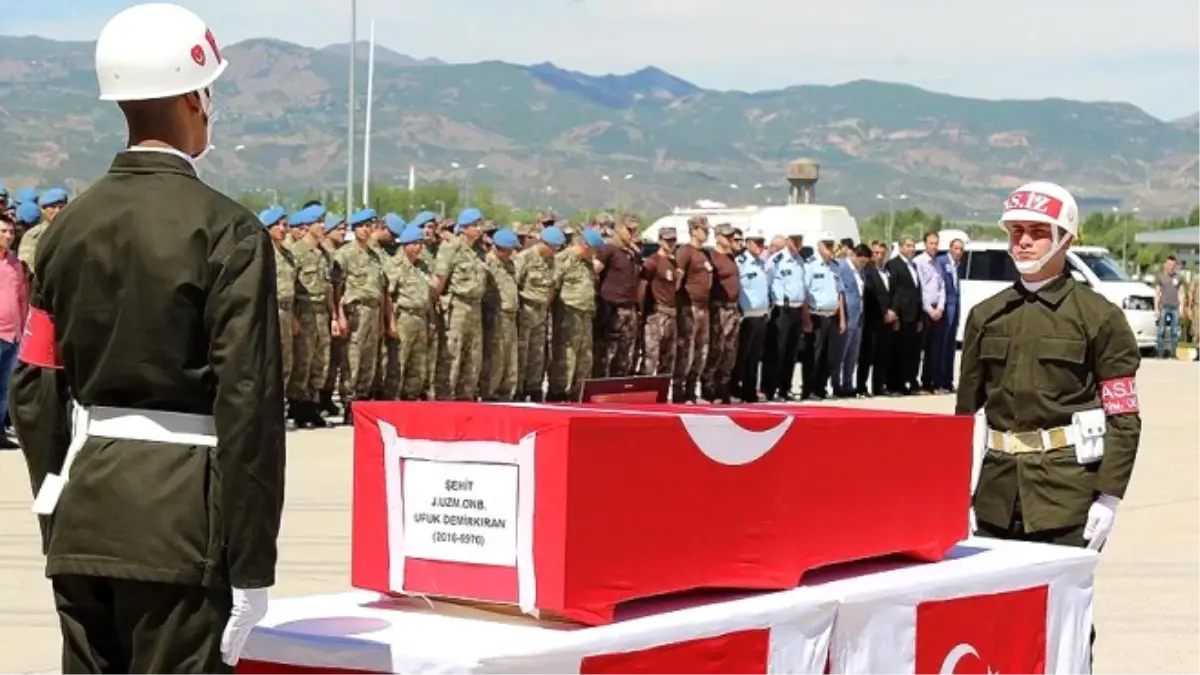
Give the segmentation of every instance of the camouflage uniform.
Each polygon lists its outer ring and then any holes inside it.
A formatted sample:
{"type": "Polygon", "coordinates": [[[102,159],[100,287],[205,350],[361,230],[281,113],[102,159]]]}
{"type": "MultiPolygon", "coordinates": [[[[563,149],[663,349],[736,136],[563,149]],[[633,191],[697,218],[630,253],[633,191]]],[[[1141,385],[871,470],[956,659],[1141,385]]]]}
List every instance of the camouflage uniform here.
{"type": "MultiPolygon", "coordinates": [[[[401,386],[401,370],[398,360],[398,338],[390,337],[387,330],[382,330],[380,338],[380,345],[376,371],[372,387],[374,398],[385,400],[396,400],[401,386]]],[[[389,289],[388,296],[392,301],[394,315],[394,297],[393,292],[395,279],[403,254],[398,248],[394,254],[390,254],[382,246],[378,251],[382,261],[385,287],[389,289]]]]}
{"type": "Polygon", "coordinates": [[[331,264],[329,256],[322,250],[319,244],[303,239],[295,243],[291,250],[296,262],[298,291],[295,307],[301,330],[296,340],[291,385],[288,394],[289,398],[296,401],[304,401],[315,404],[319,399],[319,393],[326,381],[331,337],[331,317],[329,309],[330,295],[331,264]]]}
{"type": "Polygon", "coordinates": [[[430,318],[433,313],[433,297],[431,291],[432,271],[423,255],[411,263],[401,250],[395,257],[389,291],[394,300],[394,314],[397,332],[395,362],[397,372],[393,389],[385,389],[385,396],[402,400],[419,400],[426,392],[427,383],[428,353],[430,349],[430,318]]]}
{"type": "Polygon", "coordinates": [[[729,385],[737,355],[738,334],[741,318],[736,302],[712,303],[710,310],[710,327],[708,355],[701,381],[702,396],[709,400],[729,400],[729,385]]]}
{"type": "Polygon", "coordinates": [[[536,403],[543,399],[543,382],[545,375],[545,352],[548,339],[549,309],[554,287],[554,258],[543,255],[540,248],[535,246],[516,255],[514,259],[520,303],[517,320],[518,336],[517,360],[520,382],[518,395],[521,399],[527,396],[536,403]]]}
{"type": "Polygon", "coordinates": [[[443,318],[445,323],[445,353],[439,352],[439,369],[445,368],[446,392],[437,391],[438,399],[474,400],[477,392],[482,343],[481,301],[486,285],[484,260],[479,250],[468,245],[464,238],[441,246],[436,263],[435,275],[446,280],[445,291],[448,301],[443,318]]]}
{"type": "MultiPolygon", "coordinates": [[[[445,353],[446,328],[444,320],[448,307],[448,296],[444,295],[434,299],[434,306],[431,316],[432,335],[427,352],[426,381],[426,395],[428,399],[446,400],[449,396],[448,368],[442,366],[441,354],[445,353]]],[[[427,242],[421,253],[419,258],[430,271],[435,270],[437,257],[442,246],[442,242],[432,243],[427,242]]]]}
{"type": "MultiPolygon", "coordinates": [[[[321,389],[326,397],[336,388],[343,401],[348,400],[350,393],[345,377],[348,371],[347,352],[348,335],[333,337],[331,333],[325,379],[321,389]]],[[[336,299],[345,293],[345,274],[338,253],[341,248],[329,241],[321,243],[321,250],[329,264],[331,284],[336,299]]]]}
{"type": "Polygon", "coordinates": [[[556,258],[555,285],[558,290],[552,340],[552,358],[550,364],[548,399],[554,401],[579,400],[583,381],[592,373],[593,323],[595,311],[595,274],[591,261],[583,258],[572,248],[568,248],[556,258]]]}
{"type": "Polygon", "coordinates": [[[21,239],[18,250],[18,260],[25,265],[27,269],[32,271],[39,238],[44,234],[49,224],[44,221],[26,231],[21,239]]]}
{"type": "Polygon", "coordinates": [[[363,245],[356,241],[346,244],[338,250],[338,260],[346,276],[343,310],[349,325],[349,337],[346,348],[347,369],[345,386],[349,391],[348,400],[360,400],[369,398],[378,354],[381,318],[380,300],[384,287],[382,264],[377,251],[372,247],[363,245]]]}
{"type": "Polygon", "coordinates": [[[275,243],[276,284],[282,352],[283,383],[285,393],[291,385],[295,336],[294,326],[295,320],[294,310],[297,282],[297,273],[295,261],[291,251],[280,243],[275,243]]]}
{"type": "Polygon", "coordinates": [[[487,256],[488,290],[483,299],[484,335],[483,365],[481,369],[480,396],[482,400],[511,401],[515,393],[518,376],[518,321],[519,291],[517,283],[515,262],[512,257],[504,261],[494,252],[487,256]]]}
{"type": "MultiPolygon", "coordinates": [[[[648,376],[672,376],[675,369],[677,345],[677,298],[675,292],[670,293],[670,305],[654,299],[652,284],[656,282],[678,287],[678,272],[674,256],[657,253],[643,264],[642,277],[647,284],[645,294],[644,346],[642,352],[642,374],[648,376]]],[[[671,237],[675,233],[671,228],[671,237]]]]}

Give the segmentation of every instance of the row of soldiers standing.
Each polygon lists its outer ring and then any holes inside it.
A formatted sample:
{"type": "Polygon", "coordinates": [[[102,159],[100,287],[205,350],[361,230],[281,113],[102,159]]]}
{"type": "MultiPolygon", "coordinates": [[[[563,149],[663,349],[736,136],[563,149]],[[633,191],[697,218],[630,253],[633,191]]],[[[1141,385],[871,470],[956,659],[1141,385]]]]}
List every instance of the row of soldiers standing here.
{"type": "MultiPolygon", "coordinates": [[[[594,312],[590,249],[604,245],[598,234],[590,230],[568,243],[563,231],[551,226],[537,232],[490,228],[477,209],[466,208],[455,221],[442,221],[425,211],[406,224],[396,213],[379,218],[373,209],[358,210],[348,218],[326,213],[320,204],[310,204],[289,216],[280,206],[264,210],[259,217],[276,243],[277,286],[290,417],[301,427],[325,425],[320,413],[338,414],[332,395],[337,389],[343,403],[369,399],[512,400],[533,387],[539,400],[546,363],[551,305],[557,300],[562,309],[553,313],[563,321],[580,326],[577,315],[594,312]]],[[[579,380],[584,357],[578,339],[553,352],[559,358],[549,367],[552,392],[563,382],[579,380]]],[[[564,341],[573,334],[570,325],[556,331],[564,341]]],[[[348,422],[351,416],[348,404],[343,412],[348,422]]]]}
{"type": "MultiPolygon", "coordinates": [[[[324,426],[320,412],[337,413],[332,394],[337,388],[342,400],[400,400],[577,401],[586,378],[670,375],[674,402],[756,400],[764,348],[769,362],[761,377],[788,391],[796,351],[772,346],[788,339],[769,330],[775,311],[810,306],[801,290],[791,295],[784,286],[793,278],[801,285],[807,275],[787,267],[792,258],[768,261],[763,238],[722,224],[713,232],[705,218],[690,219],[686,241],[677,244],[674,228],[660,229],[655,253],[643,256],[637,219],[629,215],[617,221],[603,213],[588,227],[556,226],[552,216],[542,216],[534,224],[497,229],[475,208],[464,209],[455,220],[442,220],[425,211],[406,223],[400,216],[363,209],[344,219],[313,203],[288,217],[278,206],[259,215],[277,243],[278,290],[291,416],[299,426],[324,426]]],[[[804,326],[828,316],[841,320],[840,289],[831,281],[812,310],[803,312],[804,326]]]]}

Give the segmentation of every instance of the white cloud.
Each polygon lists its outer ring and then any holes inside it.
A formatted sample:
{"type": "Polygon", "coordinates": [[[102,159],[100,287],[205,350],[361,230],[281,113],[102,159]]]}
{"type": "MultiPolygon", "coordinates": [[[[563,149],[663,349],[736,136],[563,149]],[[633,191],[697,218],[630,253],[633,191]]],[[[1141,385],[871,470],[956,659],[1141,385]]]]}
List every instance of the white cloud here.
{"type": "MultiPolygon", "coordinates": [[[[459,61],[499,59],[525,63],[545,61],[588,72],[626,72],[651,63],[708,87],[756,89],[867,78],[903,81],[957,94],[992,97],[1061,97],[1131,101],[1163,116],[1187,114],[1200,106],[1200,4],[1194,0],[1012,0],[998,3],[970,0],[491,0],[359,0],[360,38],[365,38],[369,19],[376,18],[379,43],[414,56],[459,61]]],[[[347,40],[349,29],[348,0],[181,0],[203,14],[223,42],[267,35],[315,46],[347,40]]],[[[95,1],[94,9],[36,22],[9,19],[5,31],[79,38],[93,37],[112,8],[109,0],[95,1]]]]}

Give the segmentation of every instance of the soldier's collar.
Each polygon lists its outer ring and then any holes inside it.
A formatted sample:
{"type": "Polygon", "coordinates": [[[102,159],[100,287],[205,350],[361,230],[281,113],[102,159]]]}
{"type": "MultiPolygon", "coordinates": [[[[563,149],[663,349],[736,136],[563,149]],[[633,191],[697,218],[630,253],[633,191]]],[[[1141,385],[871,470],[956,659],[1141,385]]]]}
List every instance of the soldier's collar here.
{"type": "Polygon", "coordinates": [[[140,147],[136,146],[119,153],[115,156],[109,170],[110,173],[130,173],[135,174],[172,173],[193,177],[197,177],[195,168],[190,158],[180,151],[169,148],[140,147]]]}
{"type": "Polygon", "coordinates": [[[1050,306],[1057,307],[1074,287],[1076,281],[1065,273],[1036,291],[1027,290],[1019,281],[1015,285],[1016,291],[1023,297],[1034,297],[1050,306]]]}

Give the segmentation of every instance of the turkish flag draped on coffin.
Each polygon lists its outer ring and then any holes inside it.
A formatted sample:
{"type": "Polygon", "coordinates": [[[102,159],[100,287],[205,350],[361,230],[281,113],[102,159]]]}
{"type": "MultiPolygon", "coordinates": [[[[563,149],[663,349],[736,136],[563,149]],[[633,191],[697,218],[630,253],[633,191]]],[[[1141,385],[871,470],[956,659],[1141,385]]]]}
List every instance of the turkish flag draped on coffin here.
{"type": "Polygon", "coordinates": [[[482,404],[459,402],[367,402],[355,404],[352,582],[356,587],[395,594],[427,594],[514,605],[590,624],[611,622],[614,605],[628,601],[698,588],[783,589],[794,587],[803,573],[816,567],[892,554],[934,561],[966,536],[970,494],[972,418],[830,408],[482,404]]]}

